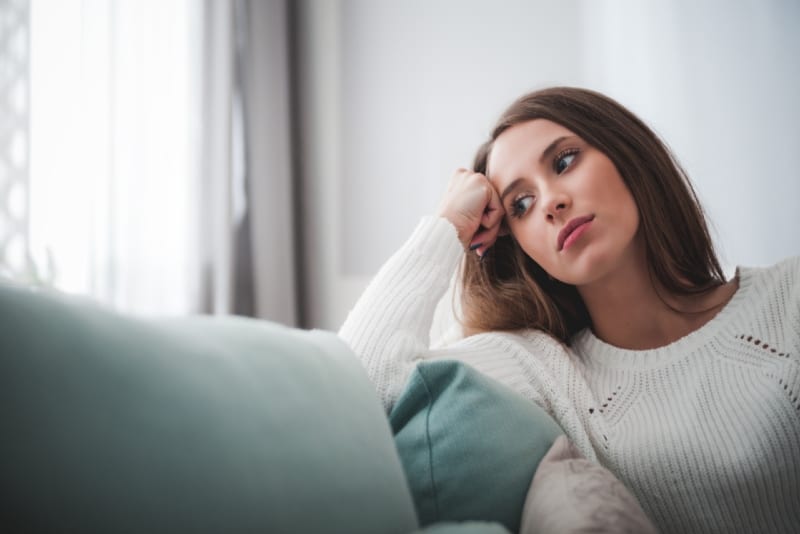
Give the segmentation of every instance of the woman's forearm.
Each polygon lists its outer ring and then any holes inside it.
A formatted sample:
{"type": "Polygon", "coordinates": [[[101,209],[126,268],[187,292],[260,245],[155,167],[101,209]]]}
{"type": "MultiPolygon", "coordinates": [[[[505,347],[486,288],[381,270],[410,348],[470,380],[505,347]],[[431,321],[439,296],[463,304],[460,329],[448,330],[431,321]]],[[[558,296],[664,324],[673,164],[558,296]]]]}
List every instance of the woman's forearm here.
{"type": "Polygon", "coordinates": [[[386,408],[390,408],[415,362],[424,357],[429,348],[429,333],[436,305],[444,293],[463,253],[463,248],[457,237],[455,228],[444,218],[426,217],[419,224],[405,244],[383,265],[349,314],[338,333],[360,357],[386,408]]]}

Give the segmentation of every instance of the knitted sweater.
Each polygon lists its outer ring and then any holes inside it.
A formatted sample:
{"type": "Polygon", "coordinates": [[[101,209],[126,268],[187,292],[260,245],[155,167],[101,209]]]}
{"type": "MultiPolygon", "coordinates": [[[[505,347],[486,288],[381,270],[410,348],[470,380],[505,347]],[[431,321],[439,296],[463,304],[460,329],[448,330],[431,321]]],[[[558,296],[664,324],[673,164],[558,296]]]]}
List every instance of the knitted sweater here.
{"type": "Polygon", "coordinates": [[[429,348],[429,333],[435,307],[446,290],[464,252],[452,226],[443,218],[425,218],[398,252],[381,269],[348,316],[339,334],[360,356],[388,411],[416,363],[423,359],[458,359],[503,383],[546,409],[585,456],[606,466],[632,490],[652,520],[663,533],[720,532],[800,532],[800,262],[798,257],[765,269],[738,268],[739,288],[727,305],[703,327],[665,347],[641,351],[624,350],[605,344],[588,330],[579,333],[569,349],[539,331],[497,332],[469,336],[441,349],[429,348]]]}

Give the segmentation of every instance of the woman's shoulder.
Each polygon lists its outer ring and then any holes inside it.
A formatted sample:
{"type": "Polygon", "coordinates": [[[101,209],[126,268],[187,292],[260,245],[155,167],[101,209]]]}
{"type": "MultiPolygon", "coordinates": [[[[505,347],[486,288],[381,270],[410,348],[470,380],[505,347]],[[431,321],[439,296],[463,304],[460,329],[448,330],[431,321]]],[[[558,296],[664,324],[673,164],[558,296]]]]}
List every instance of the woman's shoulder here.
{"type": "Polygon", "coordinates": [[[783,259],[771,265],[765,266],[739,266],[736,271],[741,279],[759,284],[788,284],[792,286],[797,286],[800,282],[800,256],[792,256],[783,259]]]}
{"type": "Polygon", "coordinates": [[[767,271],[782,272],[788,272],[796,275],[800,274],[800,256],[790,256],[781,260],[770,266],[762,268],[767,271]]]}
{"type": "Polygon", "coordinates": [[[759,267],[739,267],[737,271],[739,279],[740,290],[743,294],[744,299],[753,304],[760,302],[771,307],[777,304],[783,305],[793,302],[800,302],[800,256],[794,256],[783,259],[772,265],[759,267]]]}
{"type": "Polygon", "coordinates": [[[518,330],[499,330],[475,333],[470,334],[458,340],[458,344],[467,347],[493,347],[502,348],[508,351],[519,351],[535,355],[539,357],[547,357],[565,354],[568,349],[563,343],[550,335],[540,330],[531,328],[518,330]]]}
{"type": "Polygon", "coordinates": [[[800,278],[800,256],[792,256],[782,260],[776,264],[775,263],[775,268],[792,274],[796,280],[800,278]]]}

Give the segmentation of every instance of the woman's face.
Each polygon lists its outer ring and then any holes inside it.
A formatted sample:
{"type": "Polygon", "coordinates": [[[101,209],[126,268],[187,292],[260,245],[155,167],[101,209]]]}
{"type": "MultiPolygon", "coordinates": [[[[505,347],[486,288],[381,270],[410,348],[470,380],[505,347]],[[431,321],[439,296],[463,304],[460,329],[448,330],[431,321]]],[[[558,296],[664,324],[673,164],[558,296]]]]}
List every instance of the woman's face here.
{"type": "Polygon", "coordinates": [[[636,261],[635,239],[639,223],[638,211],[633,198],[612,161],[607,156],[561,125],[544,119],[538,119],[515,125],[504,132],[494,141],[487,167],[487,175],[500,196],[509,229],[523,250],[551,276],[565,283],[580,286],[597,281],[610,274],[626,261],[636,261]]]}

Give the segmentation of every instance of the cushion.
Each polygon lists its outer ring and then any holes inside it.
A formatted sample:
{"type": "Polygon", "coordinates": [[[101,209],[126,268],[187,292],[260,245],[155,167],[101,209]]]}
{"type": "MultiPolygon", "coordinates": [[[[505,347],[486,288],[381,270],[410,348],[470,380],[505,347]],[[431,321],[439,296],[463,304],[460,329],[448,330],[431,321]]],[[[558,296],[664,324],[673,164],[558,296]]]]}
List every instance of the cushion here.
{"type": "Polygon", "coordinates": [[[628,532],[640,534],[656,534],[657,530],[649,519],[632,493],[607,469],[586,459],[564,436],[560,436],[542,460],[532,482],[524,510],[522,529],[522,534],[565,534],[591,532],[628,532]]]}
{"type": "Polygon", "coordinates": [[[257,320],[230,317],[141,320],[120,315],[76,298],[0,285],[0,532],[164,533],[277,532],[411,532],[419,525],[381,403],[356,356],[334,334],[295,330],[257,320]]]}
{"type": "Polygon", "coordinates": [[[404,466],[421,524],[427,525],[440,521],[459,521],[470,520],[500,523],[511,532],[518,532],[526,495],[538,464],[556,438],[563,433],[558,425],[544,410],[507,387],[463,363],[455,361],[429,361],[418,364],[389,416],[399,454],[404,466]]]}
{"type": "Polygon", "coordinates": [[[463,522],[444,522],[435,524],[416,531],[412,534],[511,534],[503,526],[497,523],[489,522],[469,521],[463,522]]]}

